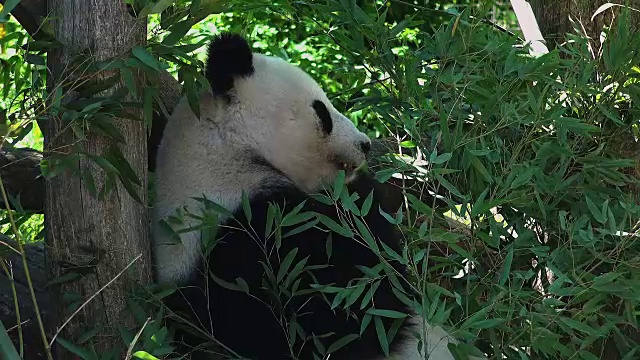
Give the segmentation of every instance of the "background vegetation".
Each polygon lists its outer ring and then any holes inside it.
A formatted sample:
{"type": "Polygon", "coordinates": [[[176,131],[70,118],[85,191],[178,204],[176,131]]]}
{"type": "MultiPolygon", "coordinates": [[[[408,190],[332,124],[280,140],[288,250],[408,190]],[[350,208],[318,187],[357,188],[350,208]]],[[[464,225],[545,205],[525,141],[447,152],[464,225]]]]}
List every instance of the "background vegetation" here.
{"type": "MultiPolygon", "coordinates": [[[[393,138],[393,151],[375,164],[379,181],[393,181],[406,189],[406,203],[399,215],[389,214],[389,220],[399,223],[409,247],[405,254],[382,253],[400,258],[412,267],[413,285],[425,296],[411,304],[433,324],[443,324],[458,337],[497,359],[601,359],[606,344],[612,344],[627,360],[638,356],[639,344],[630,329],[637,329],[637,308],[640,297],[640,248],[636,235],[640,209],[637,202],[638,166],[635,146],[640,109],[639,63],[640,34],[631,32],[623,12],[604,33],[601,48],[593,49],[578,30],[553,52],[533,58],[522,43],[508,2],[386,1],[327,0],[323,1],[218,1],[209,9],[216,14],[200,19],[190,10],[198,2],[181,0],[170,6],[149,18],[149,52],[184,83],[187,94],[195,82],[186,75],[201,65],[209,35],[231,30],[248,36],[256,50],[284,58],[302,67],[324,86],[336,106],[372,136],[393,138]],[[162,52],[161,42],[174,50],[162,52]]],[[[46,94],[43,81],[47,76],[42,51],[13,20],[0,28],[0,93],[0,133],[6,135],[3,147],[27,146],[42,150],[42,136],[37,126],[46,94]]],[[[172,349],[161,320],[147,325],[135,346],[138,358],[161,358],[172,349]]],[[[16,211],[21,240],[42,241],[42,216],[16,211]]],[[[91,358],[89,337],[80,346],[67,344],[68,348],[85,358],[91,358]]],[[[131,344],[136,331],[123,332],[124,344],[131,344]]],[[[133,8],[143,9],[144,1],[131,1],[133,8]]],[[[346,289],[340,295],[345,299],[355,296],[346,289]]],[[[12,234],[6,220],[2,231],[12,234]]],[[[139,311],[140,326],[147,323],[139,311]]]]}

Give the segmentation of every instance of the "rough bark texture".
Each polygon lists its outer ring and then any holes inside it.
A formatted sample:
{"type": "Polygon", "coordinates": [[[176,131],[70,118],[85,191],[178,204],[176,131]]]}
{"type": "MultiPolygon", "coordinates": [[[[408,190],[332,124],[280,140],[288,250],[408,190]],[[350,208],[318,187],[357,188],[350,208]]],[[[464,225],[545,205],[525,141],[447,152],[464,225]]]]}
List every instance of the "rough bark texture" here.
{"type": "MultiPolygon", "coordinates": [[[[121,311],[125,310],[127,296],[134,282],[148,283],[151,279],[148,234],[148,220],[145,207],[137,202],[120,186],[104,200],[96,199],[77,175],[66,172],[46,182],[45,221],[47,252],[47,265],[53,278],[63,275],[67,269],[82,267],[87,270],[81,280],[55,287],[54,299],[62,299],[62,293],[76,293],[86,300],[110,281],[136,257],[142,255],[139,261],[95,298],[67,325],[61,335],[71,340],[97,325],[105,327],[97,338],[104,341],[97,344],[98,354],[117,340],[115,326],[128,324],[121,311]]],[[[62,77],[70,58],[79,51],[88,52],[93,60],[101,61],[125,54],[133,47],[144,43],[146,38],[146,19],[135,20],[128,12],[124,2],[120,0],[48,0],[48,9],[52,17],[54,35],[64,48],[49,52],[48,65],[54,80],[47,85],[55,85],[62,77]]],[[[127,144],[119,147],[144,185],[138,195],[146,205],[146,132],[143,122],[119,119],[118,124],[127,144]]],[[[46,151],[67,152],[70,144],[76,141],[72,133],[57,118],[51,118],[43,129],[46,151]]],[[[103,155],[111,144],[110,140],[90,134],[84,146],[88,154],[103,155]]],[[[94,174],[97,189],[101,189],[103,176],[95,164],[82,160],[79,165],[83,169],[89,169],[94,174]]],[[[65,303],[56,300],[59,325],[71,315],[65,303]]],[[[74,358],[59,349],[57,353],[59,359],[74,358]]],[[[97,75],[104,78],[114,73],[102,73],[97,75]]],[[[74,94],[66,94],[66,101],[74,94]]]]}
{"type": "MultiPolygon", "coordinates": [[[[40,165],[43,155],[34,149],[24,148],[17,148],[13,149],[0,149],[0,174],[6,190],[10,198],[18,199],[23,210],[39,213],[44,213],[45,189],[45,180],[41,173],[40,165]]],[[[167,71],[161,71],[158,76],[157,83],[152,84],[158,91],[159,96],[168,112],[171,113],[181,98],[181,87],[177,80],[167,71]]],[[[149,159],[150,164],[155,160],[154,155],[158,145],[159,138],[151,138],[148,143],[149,159]]],[[[153,122],[153,127],[163,127],[167,120],[162,114],[156,113],[153,122]]],[[[4,209],[4,201],[0,198],[0,204],[4,209]]],[[[41,124],[41,128],[46,128],[46,124],[41,124]]],[[[11,208],[15,208],[14,203],[10,203],[11,208]]],[[[142,138],[143,146],[146,139],[142,138]]]]}
{"type": "MultiPolygon", "coordinates": [[[[600,43],[600,33],[603,26],[611,24],[613,14],[619,14],[620,7],[615,7],[600,14],[591,22],[591,17],[600,6],[611,1],[605,0],[571,0],[567,1],[547,0],[529,0],[535,14],[541,31],[547,43],[548,48],[551,49],[557,45],[566,41],[566,33],[573,33],[573,26],[569,19],[570,18],[578,24],[581,24],[586,32],[591,39],[591,44],[597,49],[600,43]]],[[[631,14],[634,24],[639,24],[640,14],[632,10],[631,14]]],[[[640,0],[630,0],[629,5],[634,8],[640,8],[640,0]]],[[[613,1],[613,3],[625,4],[625,0],[617,2],[613,1]]]]}

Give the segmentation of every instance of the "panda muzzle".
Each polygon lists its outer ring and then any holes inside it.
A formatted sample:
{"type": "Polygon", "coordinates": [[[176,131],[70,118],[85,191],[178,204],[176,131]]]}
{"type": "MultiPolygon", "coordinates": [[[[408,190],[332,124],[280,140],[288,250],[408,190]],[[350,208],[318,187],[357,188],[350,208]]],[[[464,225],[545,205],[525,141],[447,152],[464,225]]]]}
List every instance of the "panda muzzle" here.
{"type": "Polygon", "coordinates": [[[350,173],[355,171],[365,162],[363,161],[357,162],[352,160],[348,160],[343,158],[341,159],[336,159],[335,162],[336,166],[339,170],[343,170],[348,173],[350,173]]]}
{"type": "Polygon", "coordinates": [[[339,166],[342,170],[349,171],[353,171],[355,170],[357,166],[353,164],[344,163],[340,163],[339,166]]]}

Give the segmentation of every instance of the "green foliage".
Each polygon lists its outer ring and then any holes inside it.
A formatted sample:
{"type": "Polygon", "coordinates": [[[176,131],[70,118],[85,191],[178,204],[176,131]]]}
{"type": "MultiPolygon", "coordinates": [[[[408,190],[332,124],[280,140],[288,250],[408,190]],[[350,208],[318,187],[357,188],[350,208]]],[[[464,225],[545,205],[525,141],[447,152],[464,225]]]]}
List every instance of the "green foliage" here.
{"type": "MultiPolygon", "coordinates": [[[[508,358],[567,358],[575,355],[597,359],[606,339],[615,338],[622,354],[635,353],[638,345],[620,329],[636,323],[637,281],[633,268],[639,257],[635,235],[639,208],[632,194],[637,190],[635,152],[638,109],[638,34],[630,34],[621,19],[611,31],[600,54],[593,58],[583,36],[569,35],[573,41],[540,58],[529,57],[527,48],[516,47],[518,39],[476,20],[483,17],[483,8],[452,14],[447,23],[434,29],[421,13],[394,23],[386,23],[384,7],[369,9],[347,1],[325,1],[316,3],[285,2],[263,6],[259,12],[243,12],[243,20],[228,27],[261,36],[255,46],[275,55],[285,54],[327,87],[341,109],[358,118],[358,111],[368,109],[363,125],[374,133],[395,136],[403,153],[389,155],[377,178],[388,179],[395,173],[403,175],[412,186],[405,214],[384,214],[390,222],[401,224],[410,243],[406,260],[414,271],[414,284],[426,297],[416,309],[434,323],[455,323],[456,335],[468,340],[482,338],[475,344],[489,354],[500,353],[508,358]],[[296,44],[311,44],[310,38],[321,43],[306,57],[294,58],[296,44]],[[279,31],[269,31],[253,18],[273,20],[279,31]],[[295,23],[297,31],[287,33],[280,30],[295,23]],[[259,23],[247,29],[247,18],[259,23]],[[279,45],[279,36],[287,38],[286,46],[279,45]],[[440,200],[428,195],[436,193],[444,197],[440,200]]],[[[379,252],[361,222],[336,221],[318,216],[319,225],[346,236],[359,236],[375,250],[379,252]]],[[[331,306],[347,303],[368,290],[355,285],[357,293],[337,291],[331,306]]],[[[323,200],[340,201],[345,210],[358,217],[349,198],[335,190],[323,200]]]]}
{"type": "MultiPolygon", "coordinates": [[[[44,51],[60,45],[53,40],[29,41],[23,31],[0,15],[6,34],[0,38],[0,94],[0,130],[6,147],[30,144],[41,150],[41,135],[35,122],[45,114],[58,115],[79,140],[70,155],[47,157],[42,170],[48,178],[71,168],[94,194],[105,197],[119,183],[134,197],[144,188],[119,150],[125,138],[113,121],[124,118],[152,125],[152,111],[166,112],[156,90],[157,71],[167,69],[177,77],[192,108],[197,111],[197,93],[208,88],[200,70],[208,36],[225,30],[247,34],[256,50],[284,58],[308,71],[327,91],[335,105],[371,135],[397,138],[394,148],[375,169],[377,179],[399,183],[407,190],[403,211],[390,215],[372,207],[370,196],[361,207],[344,187],[342,174],[318,201],[340,205],[344,216],[337,221],[298,209],[286,215],[274,206],[269,211],[265,233],[274,238],[278,248],[287,237],[316,226],[362,241],[381,257],[380,267],[361,269],[364,275],[345,288],[319,287],[329,305],[339,310],[354,306],[368,310],[361,327],[373,326],[385,351],[405,315],[372,308],[371,300],[383,274],[393,282],[395,294],[433,324],[443,324],[465,343],[452,351],[473,353],[472,344],[495,358],[598,359],[607,340],[629,359],[637,355],[640,346],[627,331],[637,327],[639,246],[637,240],[638,206],[638,117],[640,113],[640,34],[631,32],[625,17],[616,18],[600,49],[593,50],[577,29],[559,49],[535,59],[516,37],[484,22],[495,2],[442,4],[426,0],[423,6],[401,1],[246,1],[128,0],[137,17],[149,16],[150,41],[120,58],[97,63],[80,52],[71,63],[73,71],[113,70],[112,76],[80,85],[66,84],[45,92],[44,51]],[[400,255],[375,241],[361,218],[370,211],[380,211],[387,220],[398,225],[407,239],[407,247],[400,255]],[[105,154],[90,154],[82,145],[90,133],[114,139],[114,146],[105,154]],[[399,279],[385,263],[391,259],[410,266],[411,279],[399,279]],[[105,181],[95,181],[95,172],[77,167],[80,162],[90,162],[101,170],[105,181]],[[425,296],[411,300],[403,289],[409,285],[425,296]],[[381,318],[398,319],[391,328],[384,328],[381,318]],[[122,109],[143,109],[141,119],[122,109]],[[145,74],[145,83],[134,82],[137,71],[145,74]],[[74,100],[66,99],[72,89],[81,95],[74,100]],[[121,91],[111,91],[116,84],[123,84],[121,91]]],[[[146,309],[137,311],[140,336],[123,330],[121,350],[131,346],[134,358],[157,359],[173,350],[161,316],[146,309]]],[[[207,199],[198,198],[206,214],[196,214],[183,209],[164,223],[176,240],[186,231],[205,231],[205,254],[214,249],[218,218],[229,213],[207,199]]],[[[281,302],[306,290],[299,289],[298,276],[310,267],[292,251],[283,255],[279,267],[263,262],[267,286],[281,302]]],[[[94,358],[89,330],[79,341],[60,342],[82,358],[94,358]]],[[[356,339],[357,333],[326,342],[314,337],[318,355],[328,354],[356,339]]],[[[292,346],[303,338],[304,331],[293,317],[285,320],[292,346]]],[[[16,218],[19,227],[35,239],[41,228],[26,215],[16,218]]],[[[513,29],[514,15],[498,3],[501,25],[513,29]]],[[[220,285],[243,292],[251,291],[241,277],[229,284],[214,278],[220,285]]],[[[331,236],[326,243],[327,258],[333,254],[331,236]]],[[[245,198],[242,209],[247,217],[253,216],[245,198]]],[[[166,294],[150,291],[156,301],[166,294]]]]}
{"type": "MultiPolygon", "coordinates": [[[[0,133],[3,149],[10,149],[14,147],[29,147],[39,151],[43,149],[42,134],[35,119],[42,114],[38,111],[42,98],[42,91],[46,74],[46,69],[43,65],[43,60],[37,56],[25,57],[28,39],[27,35],[13,18],[0,15],[0,133]]],[[[43,228],[43,214],[33,214],[23,210],[20,204],[20,196],[16,198],[9,197],[10,204],[17,210],[14,216],[14,220],[20,232],[19,241],[29,242],[41,241],[43,228]]],[[[9,236],[13,234],[8,213],[0,209],[0,231],[9,236]]],[[[3,14],[12,6],[16,6],[18,2],[6,2],[7,7],[3,8],[3,14]]]]}
{"type": "Polygon", "coordinates": [[[5,142],[2,146],[20,146],[26,143],[38,150],[42,149],[41,133],[33,119],[40,115],[37,111],[38,103],[42,99],[41,92],[44,82],[46,71],[42,59],[35,56],[26,58],[24,49],[27,45],[28,36],[12,18],[8,22],[0,23],[4,31],[0,31],[0,72],[0,83],[2,87],[0,91],[0,132],[5,142]]]}
{"type": "MultiPolygon", "coordinates": [[[[382,16],[365,15],[352,3],[328,1],[319,6],[299,7],[318,22],[325,21],[334,29],[331,34],[355,64],[365,59],[368,74],[386,74],[374,83],[357,81],[358,74],[350,73],[346,84],[366,84],[354,107],[372,109],[378,120],[397,138],[402,140],[404,157],[393,156],[386,164],[410,179],[417,194],[440,193],[445,200],[427,202],[411,195],[405,224],[415,256],[414,269],[426,294],[445,295],[456,302],[444,307],[454,321],[469,316],[459,327],[462,337],[476,333],[488,341],[478,343],[488,354],[498,350],[509,358],[529,357],[525,350],[547,358],[596,357],[605,338],[612,336],[620,340],[621,353],[635,352],[638,346],[615,327],[636,324],[637,280],[633,268],[639,257],[635,237],[639,208],[633,195],[638,185],[634,171],[637,143],[633,135],[639,108],[637,99],[638,57],[634,50],[640,43],[640,36],[630,33],[622,20],[612,29],[600,56],[593,60],[583,37],[573,36],[574,41],[541,58],[530,58],[526,49],[516,49],[516,39],[473,21],[466,12],[451,19],[450,23],[434,32],[420,31],[411,42],[393,35],[401,34],[397,27],[420,28],[425,25],[417,16],[388,29],[379,26],[382,16]],[[463,238],[447,232],[451,221],[444,213],[449,212],[466,220],[468,227],[463,238]],[[551,271],[554,279],[539,281],[538,272],[551,271]],[[394,47],[410,43],[401,56],[394,55],[394,47]],[[447,290],[429,284],[436,279],[449,284],[447,290]],[[472,262],[474,270],[462,269],[464,261],[472,262]],[[435,249],[447,249],[448,255],[442,258],[435,249]],[[425,216],[428,231],[421,231],[425,216]],[[497,209],[500,220],[490,210],[497,209]]],[[[337,232],[349,234],[345,226],[324,220],[324,224],[337,232]]],[[[441,305],[435,302],[427,308],[436,309],[441,305]]]]}
{"type": "Polygon", "coordinates": [[[130,328],[123,325],[118,326],[118,332],[120,336],[120,341],[116,342],[112,348],[104,352],[98,353],[96,349],[96,342],[101,340],[96,336],[104,326],[99,322],[88,326],[84,332],[80,333],[75,341],[57,337],[56,342],[66,350],[84,360],[111,360],[122,359],[122,355],[126,353],[137,359],[152,360],[161,359],[172,353],[175,348],[172,344],[173,339],[170,330],[164,324],[164,318],[168,315],[163,307],[154,306],[163,298],[175,291],[175,288],[163,288],[155,285],[142,287],[138,285],[134,287],[132,292],[128,297],[127,313],[135,320],[134,328],[130,328]]]}
{"type": "Polygon", "coordinates": [[[3,356],[3,359],[12,360],[19,360],[20,356],[16,350],[11,340],[8,335],[6,330],[1,320],[0,322],[0,352],[3,356]]]}

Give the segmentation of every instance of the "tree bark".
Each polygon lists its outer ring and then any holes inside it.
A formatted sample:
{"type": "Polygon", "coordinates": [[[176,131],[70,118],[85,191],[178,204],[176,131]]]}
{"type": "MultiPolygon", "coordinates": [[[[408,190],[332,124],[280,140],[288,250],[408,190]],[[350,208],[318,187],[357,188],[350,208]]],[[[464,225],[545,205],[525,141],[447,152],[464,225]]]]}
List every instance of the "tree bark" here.
{"type": "MultiPolygon", "coordinates": [[[[98,324],[105,327],[99,333],[96,351],[100,354],[118,342],[116,326],[130,324],[127,317],[123,318],[127,297],[132,285],[137,282],[145,284],[151,281],[147,208],[138,203],[120,186],[102,201],[94,197],[79,176],[67,171],[46,182],[45,219],[48,270],[53,279],[64,275],[70,266],[88,269],[79,280],[54,287],[54,303],[57,307],[58,327],[73,314],[62,300],[63,293],[79,294],[85,301],[113,279],[137,257],[142,256],[126,273],[119,277],[83,308],[66,326],[60,335],[70,341],[98,324]]],[[[62,83],[71,57],[81,51],[87,51],[96,62],[125,54],[134,46],[144,44],[146,37],[146,19],[136,19],[129,14],[123,0],[48,0],[48,11],[51,15],[54,35],[64,46],[48,53],[48,65],[51,75],[48,85],[51,90],[62,83]]],[[[139,195],[145,205],[147,201],[147,156],[145,127],[143,122],[119,119],[117,125],[127,142],[120,149],[143,184],[139,195]]],[[[58,119],[52,117],[43,129],[46,152],[68,153],[71,144],[78,140],[58,119]]],[[[113,144],[110,140],[90,133],[83,149],[90,154],[101,155],[113,144]]],[[[89,169],[95,177],[97,189],[101,188],[103,176],[95,164],[83,159],[78,165],[81,170],[89,169]]],[[[74,357],[57,347],[58,359],[70,359],[74,357]]],[[[103,72],[94,76],[105,78],[115,73],[103,72]]],[[[63,101],[70,99],[75,95],[67,92],[63,101]]]]}
{"type": "MultiPolygon", "coordinates": [[[[585,29],[580,32],[585,31],[590,38],[591,45],[596,49],[600,46],[600,33],[603,26],[611,24],[613,16],[619,14],[621,7],[613,7],[596,16],[592,22],[591,17],[600,6],[612,1],[604,0],[572,0],[568,1],[546,0],[529,0],[543,35],[547,43],[548,48],[551,49],[566,41],[566,34],[574,32],[572,27],[574,26],[569,19],[570,18],[585,29]]],[[[631,10],[632,23],[636,29],[640,23],[640,14],[631,10]]],[[[639,8],[640,4],[640,0],[629,0],[629,6],[639,8]]],[[[612,3],[625,4],[624,0],[612,3]]]]}

